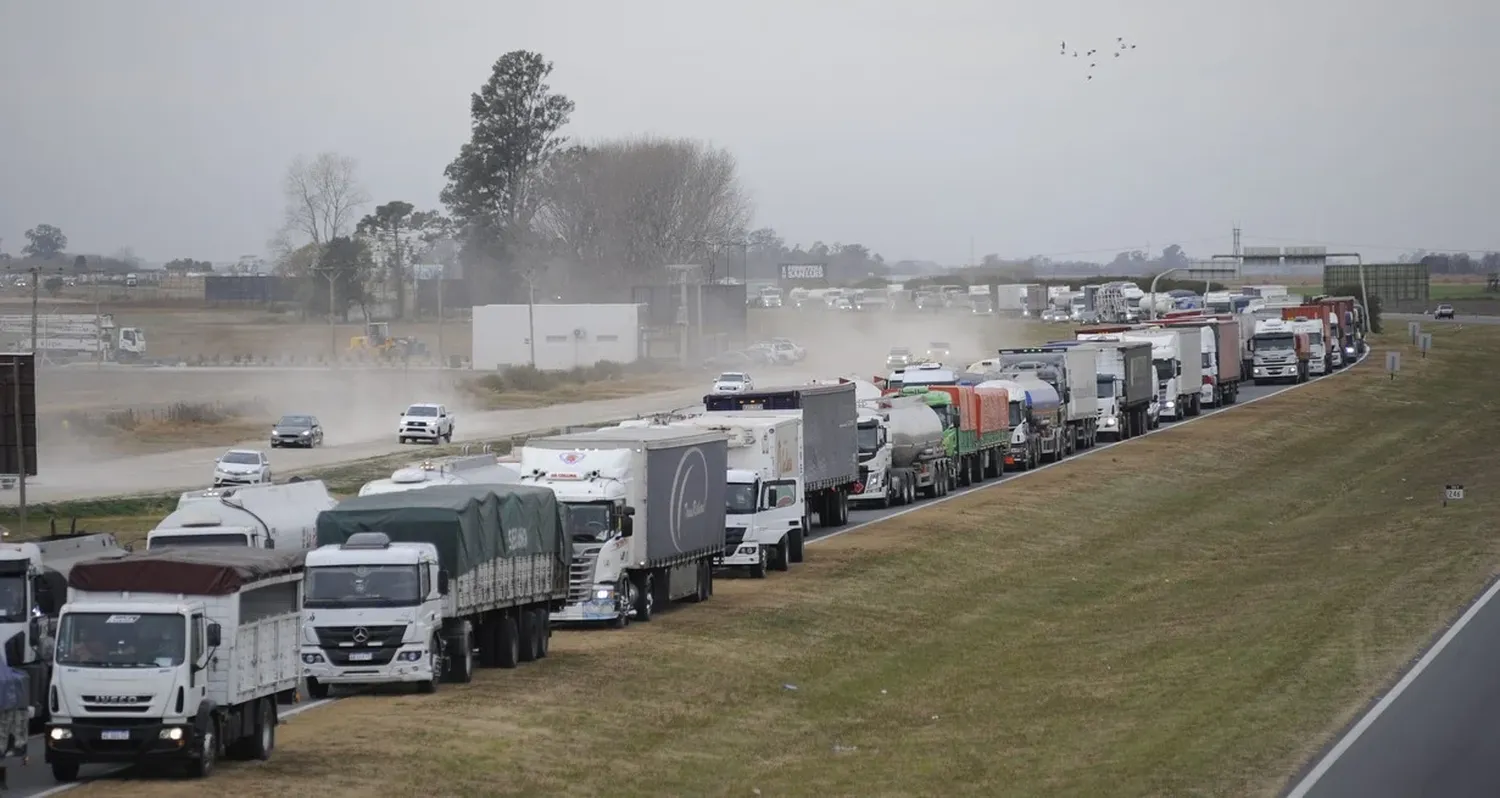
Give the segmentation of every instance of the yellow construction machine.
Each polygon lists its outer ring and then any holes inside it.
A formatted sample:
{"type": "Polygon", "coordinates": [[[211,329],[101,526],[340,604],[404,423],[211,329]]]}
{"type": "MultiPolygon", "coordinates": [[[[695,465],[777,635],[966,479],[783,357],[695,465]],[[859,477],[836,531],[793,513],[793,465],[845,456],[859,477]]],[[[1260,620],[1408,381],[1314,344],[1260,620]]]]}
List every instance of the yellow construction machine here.
{"type": "Polygon", "coordinates": [[[424,355],[428,352],[425,344],[413,337],[391,337],[388,322],[366,322],[365,335],[352,337],[349,346],[350,353],[362,354],[368,353],[384,357],[404,357],[414,355],[424,355]]]}

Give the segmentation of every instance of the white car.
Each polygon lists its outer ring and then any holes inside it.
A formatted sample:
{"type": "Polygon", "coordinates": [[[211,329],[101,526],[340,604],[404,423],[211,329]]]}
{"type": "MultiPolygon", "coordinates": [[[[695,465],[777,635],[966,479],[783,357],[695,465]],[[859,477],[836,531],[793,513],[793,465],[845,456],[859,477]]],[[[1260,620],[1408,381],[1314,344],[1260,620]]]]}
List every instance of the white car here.
{"type": "Polygon", "coordinates": [[[409,441],[429,441],[434,444],[445,441],[451,442],[454,429],[455,415],[447,410],[445,405],[436,403],[418,403],[409,406],[401,415],[398,427],[398,442],[403,444],[409,441]]]}
{"type": "Polygon", "coordinates": [[[780,363],[793,363],[802,361],[807,356],[804,348],[795,344],[787,338],[774,338],[771,342],[773,352],[780,363]]]}
{"type": "Polygon", "coordinates": [[[720,374],[716,379],[713,386],[712,392],[716,394],[730,394],[745,393],[754,390],[754,383],[750,375],[742,372],[726,372],[720,374]]]}
{"type": "Polygon", "coordinates": [[[228,450],[215,461],[212,485],[216,488],[231,485],[248,485],[271,484],[272,474],[267,456],[262,452],[254,450],[236,450],[228,450]]]}

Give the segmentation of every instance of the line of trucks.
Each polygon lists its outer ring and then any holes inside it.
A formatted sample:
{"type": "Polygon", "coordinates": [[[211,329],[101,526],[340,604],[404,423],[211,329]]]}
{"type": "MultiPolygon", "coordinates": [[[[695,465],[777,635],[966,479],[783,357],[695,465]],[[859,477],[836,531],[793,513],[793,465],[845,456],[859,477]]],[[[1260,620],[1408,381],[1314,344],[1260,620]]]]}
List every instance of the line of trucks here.
{"type": "Polygon", "coordinates": [[[423,461],[338,502],[319,481],[188,492],[147,537],[144,551],[130,551],[109,534],[69,534],[0,545],[0,628],[7,664],[23,673],[53,776],[66,783],[90,763],[177,763],[201,778],[223,757],[269,758],[281,709],[302,690],[321,699],[337,686],[408,685],[423,693],[472,680],[475,668],[510,668],[546,657],[554,625],[588,623],[617,627],[650,621],[668,602],[709,600],[717,571],[736,568],[756,579],[801,562],[813,523],[831,529],[848,524],[851,505],[899,506],[1065,457],[1105,439],[1123,440],[1147,430],[1155,419],[1191,416],[1205,406],[1235,402],[1245,350],[1256,380],[1289,336],[1294,356],[1313,355],[1311,331],[1282,326],[1317,322],[1329,368],[1351,361],[1359,336],[1346,337],[1339,310],[1318,302],[1281,319],[1259,319],[1248,337],[1237,319],[1214,315],[1170,318],[1144,325],[1081,329],[1075,339],[1002,351],[961,371],[923,363],[870,382],[851,380],[705,397],[702,412],[667,414],[590,430],[530,439],[505,459],[491,454],[423,461]]]}

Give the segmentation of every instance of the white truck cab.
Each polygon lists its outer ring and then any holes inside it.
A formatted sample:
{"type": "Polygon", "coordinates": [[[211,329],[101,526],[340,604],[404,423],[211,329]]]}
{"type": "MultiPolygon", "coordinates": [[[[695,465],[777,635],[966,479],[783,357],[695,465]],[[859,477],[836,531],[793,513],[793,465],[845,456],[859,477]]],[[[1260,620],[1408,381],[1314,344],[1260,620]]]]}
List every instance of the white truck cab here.
{"type": "Polygon", "coordinates": [[[417,403],[411,405],[401,413],[397,434],[399,443],[426,441],[436,444],[444,441],[451,442],[454,429],[455,415],[442,403],[417,403]]]}
{"type": "Polygon", "coordinates": [[[315,547],[317,515],[338,504],[321,480],[310,480],[290,483],[187,492],[181,496],[177,508],[147,534],[147,549],[226,546],[271,549],[305,550],[315,547]]]}
{"type": "Polygon", "coordinates": [[[726,471],[726,541],[718,566],[748,568],[752,578],[765,578],[767,568],[785,572],[791,563],[800,561],[807,512],[803,489],[803,451],[801,419],[790,417],[738,417],[731,410],[672,422],[670,425],[722,433],[728,437],[728,467],[726,471]]]}
{"type": "Polygon", "coordinates": [[[393,542],[381,533],[353,534],[345,543],[323,545],[306,554],[307,579],[303,604],[302,665],[313,698],[327,697],[329,684],[400,683],[435,684],[442,675],[437,653],[429,644],[442,629],[449,576],[440,571],[436,546],[431,543],[393,542]]]}
{"type": "Polygon", "coordinates": [[[1189,352],[1182,342],[1187,339],[1197,343],[1199,334],[1196,330],[1166,329],[1131,330],[1122,334],[1120,340],[1151,343],[1158,390],[1159,418],[1173,421],[1196,415],[1201,395],[1202,378],[1202,363],[1197,344],[1189,352]]]}

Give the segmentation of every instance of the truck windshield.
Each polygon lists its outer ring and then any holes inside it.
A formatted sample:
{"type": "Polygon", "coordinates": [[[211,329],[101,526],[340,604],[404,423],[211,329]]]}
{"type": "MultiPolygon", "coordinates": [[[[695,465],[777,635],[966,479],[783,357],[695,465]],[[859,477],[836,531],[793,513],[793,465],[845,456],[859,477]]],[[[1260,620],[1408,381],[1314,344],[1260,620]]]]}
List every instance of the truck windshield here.
{"type": "Polygon", "coordinates": [[[149,537],[147,548],[151,550],[167,548],[207,547],[249,547],[248,535],[241,533],[212,533],[205,534],[158,535],[149,537]]]}
{"type": "Polygon", "coordinates": [[[731,483],[727,485],[726,498],[726,513],[735,515],[752,514],[757,510],[757,492],[755,484],[731,483]]]}
{"type": "Polygon", "coordinates": [[[1111,374],[1110,376],[1096,376],[1097,392],[1097,398],[1103,399],[1112,398],[1114,395],[1114,378],[1111,374]]]}
{"type": "Polygon", "coordinates": [[[1020,400],[1009,402],[1010,408],[1009,426],[1014,429],[1022,423],[1022,410],[1020,400]]]}
{"type": "Polygon", "coordinates": [[[1269,351],[1289,351],[1294,349],[1293,337],[1289,332],[1280,334],[1264,334],[1253,336],[1256,352],[1269,351]]]}
{"type": "Polygon", "coordinates": [[[137,614],[121,613],[65,613],[61,619],[57,638],[56,661],[59,665],[105,668],[148,668],[177,666],[184,661],[187,621],[182,615],[162,613],[137,614]]]}
{"type": "Polygon", "coordinates": [[[569,537],[572,541],[585,543],[605,540],[609,536],[611,528],[611,505],[606,502],[599,503],[567,503],[567,525],[569,537]]]}
{"type": "Polygon", "coordinates": [[[1322,332],[1313,332],[1308,333],[1309,343],[1310,346],[1321,346],[1323,342],[1322,332]]]}
{"type": "Polygon", "coordinates": [[[857,441],[858,451],[862,454],[872,454],[878,449],[879,439],[879,427],[877,422],[865,422],[857,425],[857,441]]]}
{"type": "Polygon", "coordinates": [[[1154,359],[1153,364],[1155,368],[1158,381],[1163,382],[1177,377],[1176,368],[1176,361],[1169,359],[1154,359]]]}
{"type": "Polygon", "coordinates": [[[364,564],[321,566],[306,569],[304,607],[311,608],[395,607],[412,606],[421,603],[420,566],[412,564],[368,565],[364,564]]]}
{"type": "Polygon", "coordinates": [[[7,622],[25,622],[29,617],[29,609],[27,605],[26,594],[27,590],[25,573],[0,575],[0,621],[7,622]]]}

